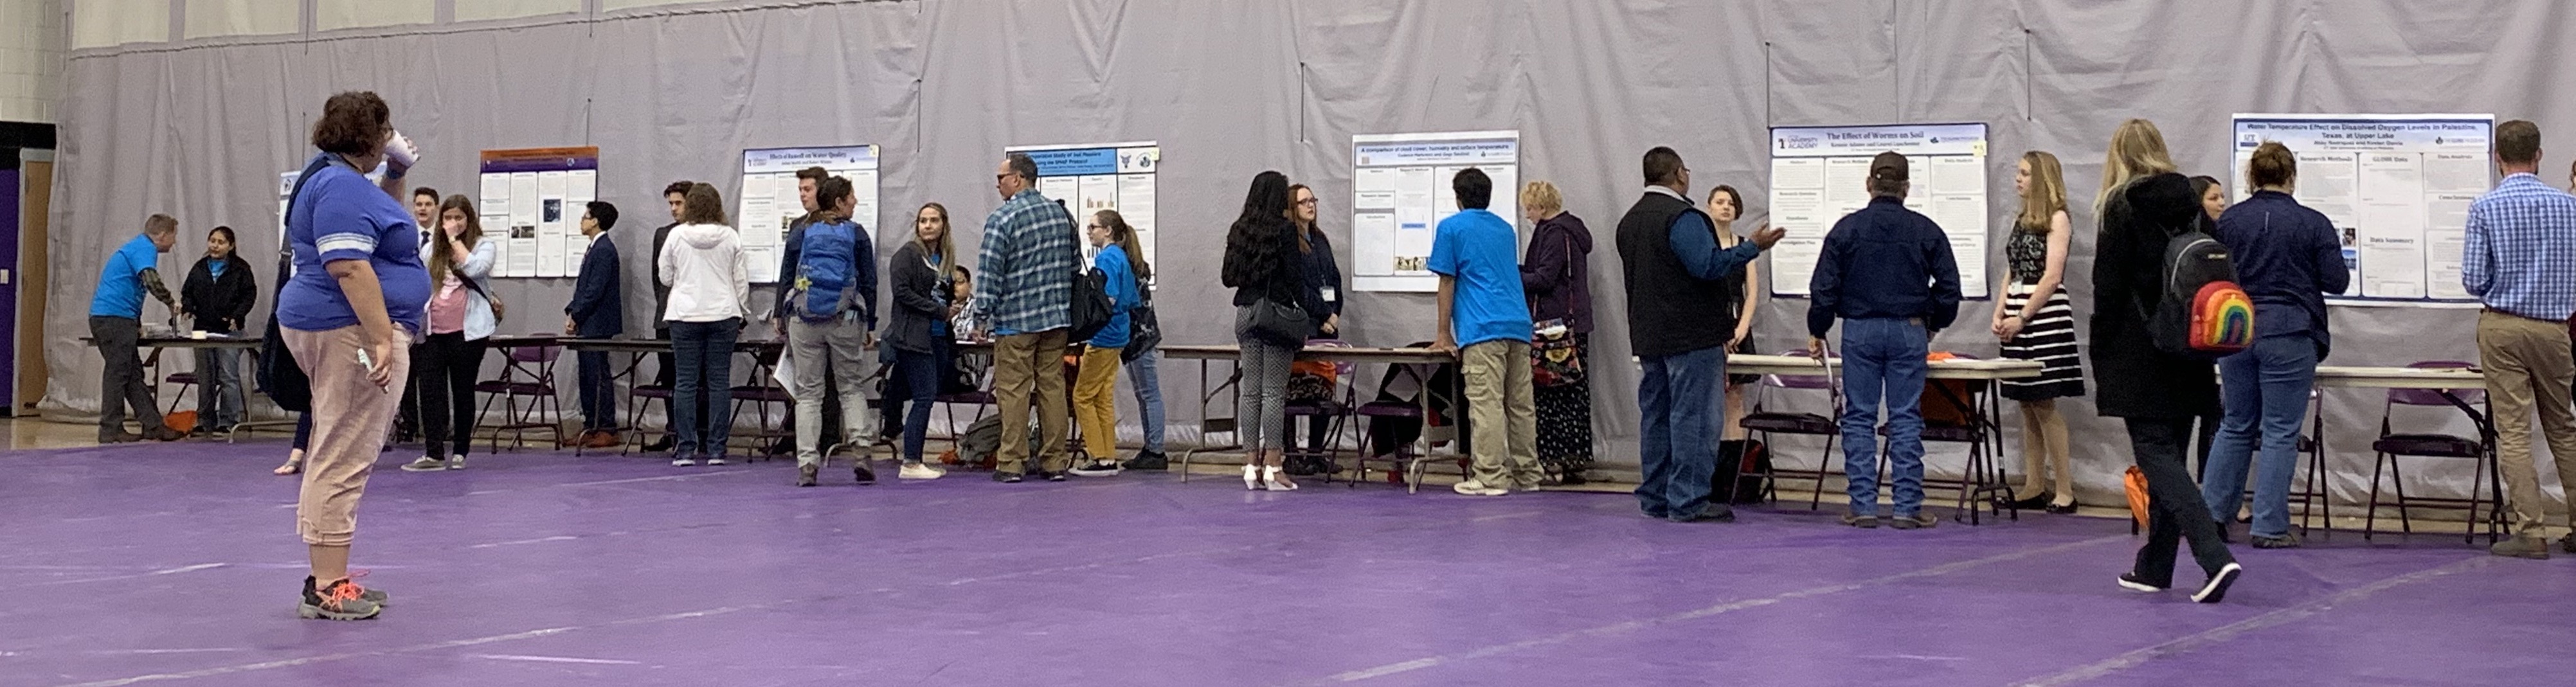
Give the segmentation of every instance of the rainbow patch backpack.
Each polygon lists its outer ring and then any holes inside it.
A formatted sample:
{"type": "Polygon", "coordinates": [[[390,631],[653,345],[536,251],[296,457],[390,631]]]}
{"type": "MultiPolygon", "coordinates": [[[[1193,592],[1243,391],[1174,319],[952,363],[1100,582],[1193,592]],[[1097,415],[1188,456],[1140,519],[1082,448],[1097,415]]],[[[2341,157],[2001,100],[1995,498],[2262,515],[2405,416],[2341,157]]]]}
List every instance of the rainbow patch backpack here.
{"type": "Polygon", "coordinates": [[[2163,293],[2148,325],[2158,349],[2174,355],[2211,360],[2242,352],[2254,342],[2254,308],[2249,296],[2239,285],[2227,248],[2207,234],[2192,227],[2168,240],[2163,263],[2163,293]]]}

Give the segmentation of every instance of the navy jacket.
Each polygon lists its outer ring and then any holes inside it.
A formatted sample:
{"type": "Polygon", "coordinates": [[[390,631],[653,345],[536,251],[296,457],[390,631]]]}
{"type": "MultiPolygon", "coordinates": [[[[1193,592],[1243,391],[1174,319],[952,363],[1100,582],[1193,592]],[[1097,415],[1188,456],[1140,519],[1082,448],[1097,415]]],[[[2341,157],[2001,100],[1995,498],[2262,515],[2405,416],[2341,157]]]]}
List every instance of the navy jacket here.
{"type": "Polygon", "coordinates": [[[2321,360],[2331,348],[2324,294],[2343,292],[2351,284],[2338,232],[2322,213],[2298,204],[2289,194],[2264,189],[2229,209],[2218,219],[2215,237],[2231,251],[2239,282],[2256,306],[2256,335],[2265,338],[2296,335],[2314,338],[2321,360]]]}
{"type": "Polygon", "coordinates": [[[1926,328],[1936,332],[1950,326],[1955,320],[1962,295],[1956,263],[1945,234],[1931,219],[1904,207],[1902,198],[1878,195],[1864,208],[1842,218],[1827,236],[1811,280],[1811,302],[1807,320],[1811,336],[1823,338],[1837,319],[1923,318],[1926,328]]]}
{"type": "Polygon", "coordinates": [[[575,293],[565,311],[576,323],[576,335],[585,338],[609,338],[623,333],[623,307],[620,275],[621,259],[611,238],[603,232],[591,245],[586,253],[576,281],[575,293]]]}

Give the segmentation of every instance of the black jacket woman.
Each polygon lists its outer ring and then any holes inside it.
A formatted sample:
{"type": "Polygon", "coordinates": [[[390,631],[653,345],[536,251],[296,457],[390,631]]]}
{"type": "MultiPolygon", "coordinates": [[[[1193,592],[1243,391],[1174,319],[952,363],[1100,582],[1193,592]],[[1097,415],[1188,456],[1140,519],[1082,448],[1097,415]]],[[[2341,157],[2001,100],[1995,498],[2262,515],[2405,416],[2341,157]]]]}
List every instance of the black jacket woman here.
{"type": "Polygon", "coordinates": [[[936,479],[945,473],[922,462],[922,449],[931,409],[952,359],[949,318],[957,312],[949,279],[957,254],[950,234],[946,208],[938,203],[930,203],[917,210],[913,238],[904,242],[888,263],[887,272],[893,307],[883,328],[884,344],[893,350],[896,368],[890,378],[901,386],[890,385],[884,397],[890,411],[910,403],[902,423],[903,451],[899,478],[906,480],[936,479]]]}
{"type": "Polygon", "coordinates": [[[2172,587],[2177,544],[2188,538],[2194,558],[2210,577],[2193,599],[2206,603],[2220,600],[2241,570],[2219,534],[2184,458],[2194,419],[2219,407],[2213,365],[2209,361],[2168,354],[2154,344],[2147,324],[2162,295],[2163,258],[2167,240],[2187,230],[2209,231],[2209,222],[2185,176],[2165,171],[2124,184],[2117,199],[2104,205],[2093,273],[2093,291],[2098,298],[2091,322],[2091,358],[2099,383],[2099,413],[2124,419],[2137,466],[2146,478],[2152,502],[2147,542],[2138,550],[2133,570],[2120,576],[2119,584],[2133,590],[2158,591],[2172,587]]]}
{"type": "MultiPolygon", "coordinates": [[[[1562,324],[1573,341],[1575,358],[1588,369],[1589,336],[1594,326],[1588,286],[1588,255],[1594,245],[1591,233],[1580,218],[1564,211],[1560,191],[1548,181],[1529,181],[1519,191],[1519,206],[1534,226],[1520,269],[1521,281],[1531,303],[1533,321],[1543,327],[1551,321],[1562,324]]],[[[1587,379],[1569,383],[1535,386],[1533,395],[1538,425],[1537,457],[1547,475],[1543,484],[1575,485],[1585,483],[1583,473],[1593,465],[1591,411],[1587,379]]]]}
{"type": "Polygon", "coordinates": [[[1242,212],[1228,231],[1221,269],[1222,285],[1237,290],[1232,301],[1237,307],[1235,330],[1240,347],[1240,374],[1237,416],[1246,458],[1243,476],[1247,490],[1293,490],[1298,486],[1282,473],[1285,390],[1292,360],[1305,337],[1282,338],[1255,328],[1257,311],[1268,306],[1302,304],[1307,289],[1302,267],[1304,258],[1290,214],[1291,196],[1286,176],[1276,171],[1264,171],[1252,180],[1242,212]]]}
{"type": "MultiPolygon", "coordinates": [[[[1329,238],[1319,227],[1319,199],[1307,185],[1291,185],[1291,214],[1302,256],[1300,267],[1304,280],[1300,303],[1314,322],[1316,339],[1339,340],[1341,336],[1339,315],[1343,308],[1344,280],[1329,238]]],[[[1300,475],[1319,474],[1328,470],[1321,455],[1325,450],[1330,418],[1324,415],[1307,415],[1305,441],[1301,448],[1293,431],[1285,437],[1289,450],[1299,453],[1299,460],[1291,465],[1290,474],[1300,475]]],[[[1297,385],[1297,365],[1292,365],[1292,387],[1297,385]]],[[[1308,361],[1307,365],[1331,365],[1320,361],[1308,361]]],[[[1322,386],[1328,396],[1333,386],[1328,383],[1322,386]]],[[[1311,366],[1306,377],[1315,378],[1311,366]]],[[[1310,398],[1300,397],[1297,402],[1307,402],[1310,398]]]]}
{"type": "MultiPolygon", "coordinates": [[[[181,301],[183,314],[191,316],[193,328],[213,334],[228,334],[243,330],[245,320],[256,301],[256,279],[249,262],[235,253],[235,234],[228,226],[218,226],[209,233],[207,255],[195,263],[182,284],[181,301]]],[[[190,434],[226,431],[243,421],[245,394],[240,377],[239,350],[202,347],[195,352],[199,382],[197,422],[190,434]]]]}

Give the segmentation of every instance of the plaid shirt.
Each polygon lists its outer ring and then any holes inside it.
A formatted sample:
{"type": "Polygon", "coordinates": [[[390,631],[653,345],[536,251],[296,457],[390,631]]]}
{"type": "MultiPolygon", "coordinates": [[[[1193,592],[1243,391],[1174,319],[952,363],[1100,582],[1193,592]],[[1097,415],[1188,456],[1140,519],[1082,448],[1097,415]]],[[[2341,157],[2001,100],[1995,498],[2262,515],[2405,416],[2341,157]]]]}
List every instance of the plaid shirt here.
{"type": "Polygon", "coordinates": [[[977,317],[995,335],[1036,333],[1069,327],[1072,280],[1080,260],[1076,228],[1066,209],[1030,188],[1012,196],[987,217],[979,251],[979,266],[983,272],[975,282],[974,306],[977,317]]]}
{"type": "Polygon", "coordinates": [[[2576,314],[2576,197],[2546,185],[2533,173],[2519,173],[2508,176],[2472,204],[2468,215],[2462,270],[2463,287],[2491,308],[2524,317],[2563,322],[2576,314]]]}

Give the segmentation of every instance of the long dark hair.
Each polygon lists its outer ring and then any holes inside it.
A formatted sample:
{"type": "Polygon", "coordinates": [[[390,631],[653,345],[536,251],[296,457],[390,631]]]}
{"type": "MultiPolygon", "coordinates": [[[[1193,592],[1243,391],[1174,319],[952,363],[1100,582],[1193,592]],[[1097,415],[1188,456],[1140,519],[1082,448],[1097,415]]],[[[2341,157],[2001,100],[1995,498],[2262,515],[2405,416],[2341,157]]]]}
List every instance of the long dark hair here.
{"type": "Polygon", "coordinates": [[[1295,205],[1295,196],[1297,191],[1302,190],[1313,196],[1313,190],[1305,184],[1293,184],[1288,188],[1290,204],[1288,212],[1292,224],[1297,230],[1296,234],[1301,252],[1311,253],[1312,245],[1308,233],[1316,230],[1316,225],[1296,218],[1297,209],[1295,205]]]}
{"type": "Polygon", "coordinates": [[[1281,232],[1295,232],[1288,213],[1290,199],[1288,178],[1278,171],[1264,171],[1253,177],[1241,213],[1229,229],[1221,272],[1222,283],[1230,287],[1248,287],[1267,281],[1278,269],[1285,269],[1287,256],[1280,254],[1281,232]]]}
{"type": "Polygon", "coordinates": [[[440,206],[437,221],[443,224],[443,216],[450,211],[457,211],[464,215],[464,228],[460,235],[452,239],[447,234],[442,226],[433,231],[432,251],[425,261],[434,284],[443,279],[459,266],[452,263],[452,253],[451,242],[463,244],[469,251],[479,244],[484,234],[473,200],[461,194],[455,194],[448,197],[440,206]]]}

